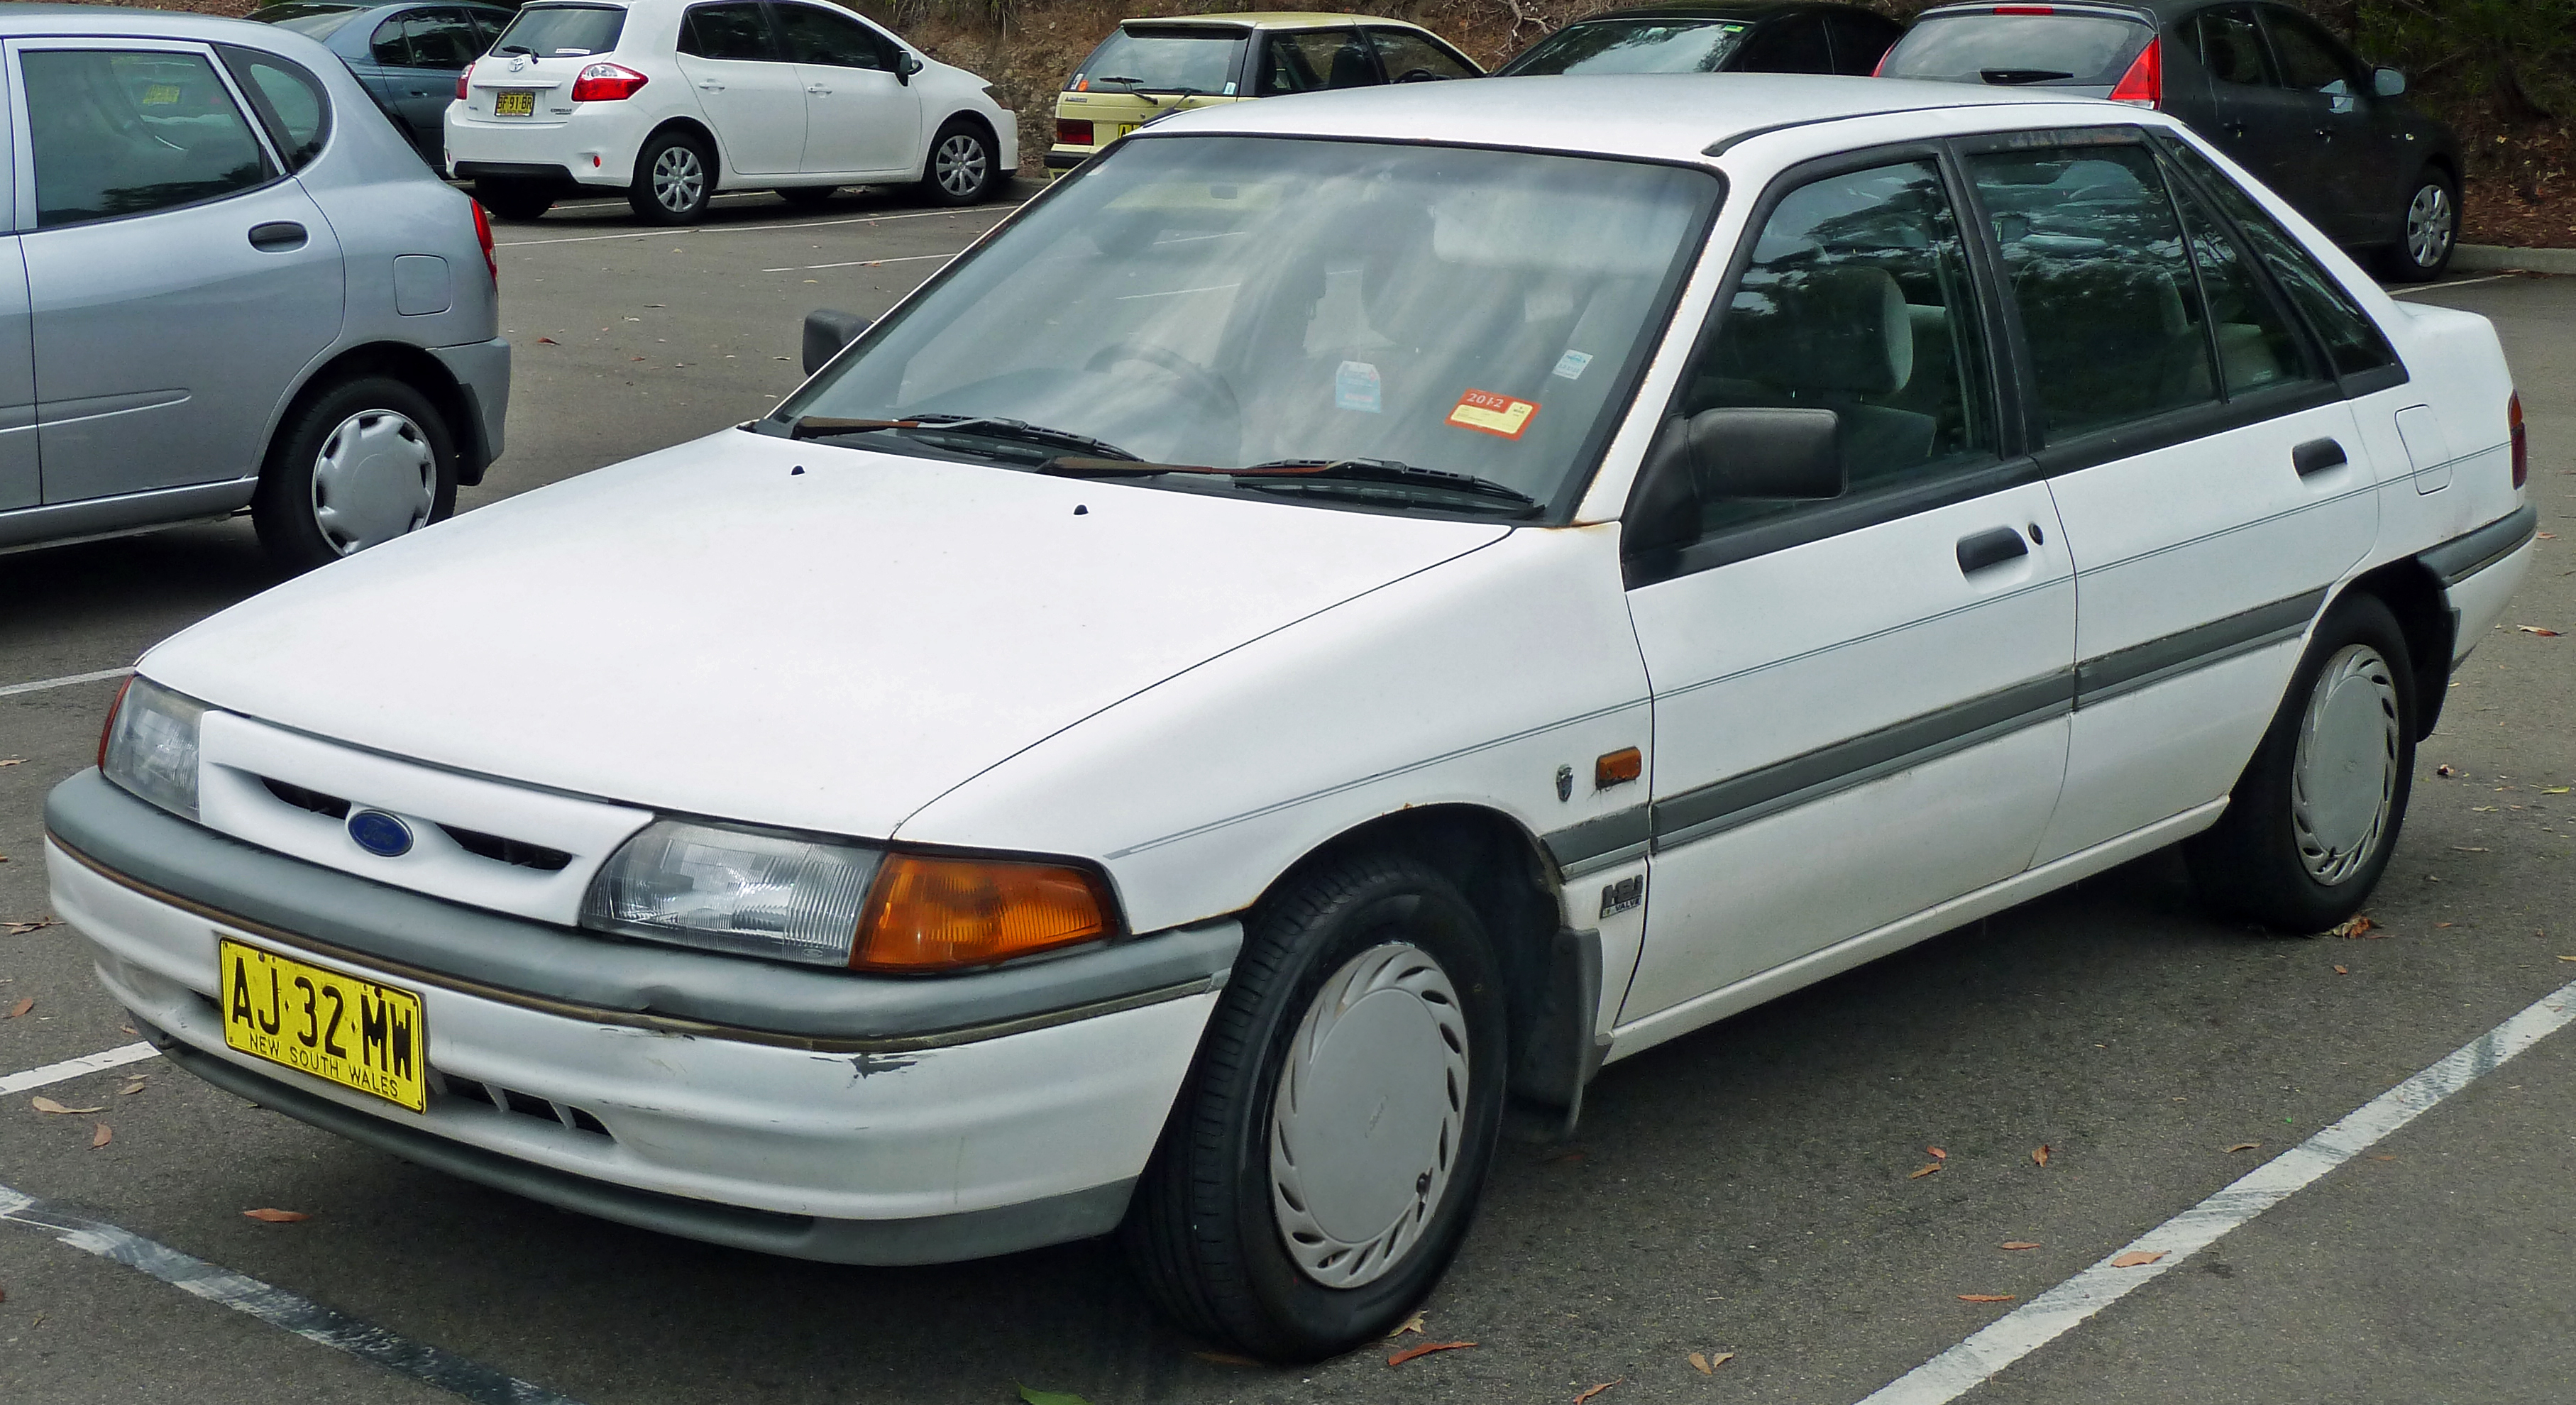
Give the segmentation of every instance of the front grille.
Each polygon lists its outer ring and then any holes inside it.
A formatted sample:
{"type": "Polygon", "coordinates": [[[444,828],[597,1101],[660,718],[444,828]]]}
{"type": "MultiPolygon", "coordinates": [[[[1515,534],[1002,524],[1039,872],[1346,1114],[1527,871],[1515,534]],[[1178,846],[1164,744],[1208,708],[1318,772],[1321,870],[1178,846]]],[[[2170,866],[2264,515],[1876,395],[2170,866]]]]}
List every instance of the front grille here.
{"type": "MultiPolygon", "coordinates": [[[[498,835],[443,824],[438,826],[463,850],[490,861],[546,872],[559,872],[571,864],[571,853],[498,835]]],[[[339,821],[345,820],[354,807],[352,801],[263,775],[261,783],[273,796],[289,805],[339,821]]]]}
{"type": "Polygon", "coordinates": [[[350,801],[272,778],[261,777],[262,784],[273,795],[290,805],[337,820],[345,820],[351,808],[350,801]]]}
{"type": "Polygon", "coordinates": [[[605,1136],[610,1135],[604,1123],[589,1111],[490,1083],[447,1074],[432,1067],[428,1072],[428,1082],[433,1101],[473,1102],[489,1106],[505,1114],[522,1115],[556,1123],[571,1130],[605,1136]]]}

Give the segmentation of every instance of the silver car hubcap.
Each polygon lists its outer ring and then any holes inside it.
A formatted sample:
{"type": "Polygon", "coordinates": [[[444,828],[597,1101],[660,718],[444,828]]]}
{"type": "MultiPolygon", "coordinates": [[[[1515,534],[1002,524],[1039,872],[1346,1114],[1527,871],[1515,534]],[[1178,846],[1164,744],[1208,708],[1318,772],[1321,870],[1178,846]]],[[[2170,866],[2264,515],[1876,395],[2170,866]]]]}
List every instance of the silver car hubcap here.
{"type": "Polygon", "coordinates": [[[2428,183],[2417,191],[2408,209],[2406,235],[2409,254],[2420,267],[2430,267],[2438,263],[2447,251],[2454,236],[2452,207],[2446,189],[2438,183],[2428,183]]]}
{"type": "Polygon", "coordinates": [[[2367,645],[2350,645],[2336,653],[2314,683],[2302,721],[2292,776],[2292,822],[2300,858],[2310,876],[2327,886],[2345,881],[2369,859],[2386,829],[2392,811],[2401,739],[2398,687],[2386,659],[2367,645]]]}
{"type": "Polygon", "coordinates": [[[428,524],[437,488],[435,454],[420,427],[399,412],[377,409],[350,415],[330,434],[315,462],[310,485],[314,522],[335,553],[344,556],[393,539],[428,524]]]}
{"type": "Polygon", "coordinates": [[[1289,1255],[1309,1279],[1330,1288],[1355,1288],[1374,1281],[1400,1262],[1420,1238],[1440,1202],[1459,1154],[1469,1088],[1468,1033],[1456,992],[1439,963],[1413,944],[1389,942],[1352,957],[1320,990],[1296,1032],[1273,1100],[1270,1163],[1274,1217],[1289,1255]]]}
{"type": "Polygon", "coordinates": [[[963,196],[973,193],[985,182],[988,161],[981,143],[970,135],[953,135],[942,142],[934,158],[935,177],[942,188],[952,195],[963,196]]]}
{"type": "Polygon", "coordinates": [[[705,187],[705,172],[697,154],[693,149],[683,145],[666,147],[656,158],[651,173],[653,193],[658,203],[671,213],[684,213],[696,206],[705,187]]]}

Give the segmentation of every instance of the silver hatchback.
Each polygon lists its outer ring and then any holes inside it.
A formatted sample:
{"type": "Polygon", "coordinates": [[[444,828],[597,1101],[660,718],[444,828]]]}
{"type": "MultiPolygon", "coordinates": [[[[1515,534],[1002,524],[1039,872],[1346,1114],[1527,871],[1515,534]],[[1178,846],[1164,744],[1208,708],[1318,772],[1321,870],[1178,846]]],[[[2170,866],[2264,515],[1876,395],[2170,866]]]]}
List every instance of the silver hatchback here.
{"type": "Polygon", "coordinates": [[[316,42],[267,24],[85,6],[12,6],[0,23],[0,77],[14,178],[0,183],[8,256],[0,256],[0,551],[132,532],[252,509],[262,545],[287,569],[306,569],[436,522],[502,451],[510,349],[499,337],[491,233],[475,203],[437,179],[339,60],[316,42]]]}

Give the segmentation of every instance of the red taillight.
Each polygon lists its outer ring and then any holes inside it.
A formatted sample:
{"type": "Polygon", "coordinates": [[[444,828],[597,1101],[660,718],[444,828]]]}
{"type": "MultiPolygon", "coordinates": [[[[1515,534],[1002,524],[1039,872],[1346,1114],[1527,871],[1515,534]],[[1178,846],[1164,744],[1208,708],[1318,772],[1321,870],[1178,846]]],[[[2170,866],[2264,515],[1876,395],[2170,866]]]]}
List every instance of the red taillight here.
{"type": "Polygon", "coordinates": [[[623,100],[630,97],[649,81],[646,76],[616,64],[603,62],[592,64],[581,70],[572,87],[571,98],[576,102],[623,100]]]}
{"type": "Polygon", "coordinates": [[[2524,417],[2518,394],[2514,392],[2508,398],[2508,421],[2510,445],[2511,483],[2515,489],[2525,488],[2528,476],[2528,451],[2524,417]]]}
{"type": "Polygon", "coordinates": [[[129,673],[119,688],[104,721],[97,746],[96,764],[102,771],[105,767],[109,745],[121,706],[132,683],[134,675],[129,673]]]}
{"type": "Polygon", "coordinates": [[[454,95],[455,101],[468,101],[469,93],[468,84],[473,65],[469,62],[467,66],[459,72],[454,95]]]}
{"type": "Polygon", "coordinates": [[[1055,143],[1062,145],[1091,146],[1094,140],[1092,121],[1058,118],[1056,125],[1055,143]]]}
{"type": "Polygon", "coordinates": [[[2161,106],[2161,37],[2154,37],[2139,54],[2109,95],[2110,100],[2153,108],[2161,106]]]}
{"type": "Polygon", "coordinates": [[[479,201],[472,203],[475,228],[479,245],[497,289],[497,261],[493,237],[487,214],[479,201]]]}

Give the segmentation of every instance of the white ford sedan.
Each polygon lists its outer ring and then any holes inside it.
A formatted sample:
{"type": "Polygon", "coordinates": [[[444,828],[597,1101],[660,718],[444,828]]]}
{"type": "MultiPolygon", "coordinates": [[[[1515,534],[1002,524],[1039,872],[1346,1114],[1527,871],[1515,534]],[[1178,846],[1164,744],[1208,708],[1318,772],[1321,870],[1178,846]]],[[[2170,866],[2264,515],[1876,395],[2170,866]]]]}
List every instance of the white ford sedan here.
{"type": "Polygon", "coordinates": [[[1265,101],[1173,117],[1060,184],[851,343],[771,417],[496,505],[272,590],[153,649],[107,725],[100,769],[64,782],[47,805],[55,905],[94,943],[102,979],[176,1063],[262,1104],[454,1173],[626,1223],[788,1255],[881,1265],[996,1253],[1124,1228],[1143,1279],[1189,1328],[1280,1359],[1339,1351],[1400,1322],[1457,1250],[1506,1113],[1568,1125],[1599,1066],[1906,944],[2179,841],[2212,904],[2296,932],[2352,914],[2386,866],[2450,669],[2497,616],[2530,554],[2520,418],[2492,328],[2467,313],[2394,304],[2288,207],[2158,113],[2039,94],[1825,78],[1500,80],[1265,101]]]}

